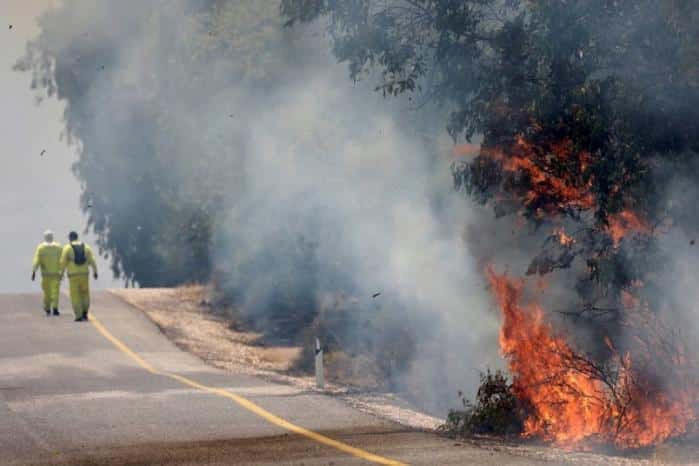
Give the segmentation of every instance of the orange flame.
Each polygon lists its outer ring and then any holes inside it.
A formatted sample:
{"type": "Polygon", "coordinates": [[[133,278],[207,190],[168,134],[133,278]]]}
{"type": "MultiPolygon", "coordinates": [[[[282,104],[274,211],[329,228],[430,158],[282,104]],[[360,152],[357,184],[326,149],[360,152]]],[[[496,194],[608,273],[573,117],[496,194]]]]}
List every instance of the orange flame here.
{"type": "MultiPolygon", "coordinates": [[[[519,302],[525,283],[520,280],[511,280],[489,268],[487,274],[496,300],[503,313],[503,321],[500,334],[500,346],[513,377],[513,390],[527,410],[524,435],[528,437],[536,436],[563,446],[585,447],[592,443],[607,442],[622,448],[634,448],[656,444],[670,437],[685,433],[691,423],[696,421],[696,414],[693,409],[697,392],[697,380],[686,377],[682,378],[682,383],[661,389],[653,380],[634,368],[630,355],[619,355],[609,337],[604,337],[604,342],[613,354],[613,359],[619,368],[617,377],[612,380],[592,361],[572,349],[562,337],[555,335],[552,326],[545,321],[543,309],[537,305],[521,306],[519,302]]],[[[677,357],[674,362],[680,365],[676,373],[684,375],[682,364],[687,362],[685,357],[677,357]]],[[[652,355],[653,348],[647,348],[648,355],[652,355]]]]}
{"type": "Polygon", "coordinates": [[[535,145],[527,141],[523,136],[518,136],[514,146],[505,151],[497,147],[492,148],[484,147],[480,148],[480,155],[502,162],[504,170],[511,173],[525,173],[531,181],[531,189],[520,199],[526,207],[535,206],[540,215],[553,214],[572,209],[587,210],[595,206],[595,198],[592,192],[592,180],[583,176],[590,165],[592,158],[590,152],[574,150],[572,141],[567,140],[539,145],[535,145]]]}
{"type": "Polygon", "coordinates": [[[481,150],[480,144],[462,143],[464,144],[457,144],[453,146],[451,154],[453,158],[467,158],[477,156],[481,150]]]}
{"type": "Polygon", "coordinates": [[[507,359],[514,378],[514,389],[519,399],[531,405],[533,412],[525,421],[525,436],[537,436],[562,444],[575,443],[594,435],[602,430],[601,423],[608,408],[601,384],[582,373],[570,368],[568,362],[574,354],[563,339],[554,337],[552,329],[544,320],[543,310],[539,306],[521,307],[517,304],[523,289],[523,281],[511,281],[489,269],[488,276],[504,318],[500,334],[500,349],[507,359]]]}
{"type": "MultiPolygon", "coordinates": [[[[575,149],[572,141],[568,139],[535,145],[519,135],[512,146],[506,150],[499,147],[488,147],[469,144],[456,145],[453,150],[454,156],[478,155],[501,162],[503,170],[512,174],[525,173],[532,184],[528,192],[512,194],[526,207],[536,207],[537,216],[542,217],[546,215],[553,216],[570,210],[584,211],[596,207],[596,200],[593,190],[593,176],[587,172],[592,162],[592,155],[588,152],[575,149]]],[[[614,247],[618,247],[624,237],[634,233],[651,234],[651,228],[645,220],[631,210],[625,210],[608,217],[607,231],[612,238],[614,247]]]]}
{"type": "Polygon", "coordinates": [[[651,230],[650,226],[637,215],[628,209],[623,211],[609,216],[608,219],[608,226],[607,230],[613,241],[614,247],[618,247],[622,239],[629,234],[637,233],[646,234],[650,234],[651,230]]]}
{"type": "Polygon", "coordinates": [[[554,230],[554,237],[556,237],[560,244],[567,247],[571,246],[575,243],[575,239],[571,236],[567,234],[562,227],[554,230]]]}

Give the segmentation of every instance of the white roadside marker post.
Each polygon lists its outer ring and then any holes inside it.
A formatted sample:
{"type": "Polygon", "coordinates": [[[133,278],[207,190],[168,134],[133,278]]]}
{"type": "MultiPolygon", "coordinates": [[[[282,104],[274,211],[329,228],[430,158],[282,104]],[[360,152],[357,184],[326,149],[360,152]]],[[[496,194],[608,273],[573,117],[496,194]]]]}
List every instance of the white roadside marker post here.
{"type": "Polygon", "coordinates": [[[324,389],[324,380],[323,357],[323,352],[320,344],[320,340],[316,337],[315,358],[315,366],[316,384],[318,389],[324,389]]]}

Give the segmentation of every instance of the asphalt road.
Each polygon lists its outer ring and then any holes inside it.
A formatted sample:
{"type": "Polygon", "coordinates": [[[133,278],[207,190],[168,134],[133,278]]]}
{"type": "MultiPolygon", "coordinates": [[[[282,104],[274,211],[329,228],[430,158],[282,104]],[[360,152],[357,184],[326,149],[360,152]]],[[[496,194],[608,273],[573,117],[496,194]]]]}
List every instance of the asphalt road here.
{"type": "Polygon", "coordinates": [[[360,412],[334,398],[215,369],[173,346],[146,316],[107,292],[93,296],[93,312],[98,319],[96,323],[74,323],[66,302],[62,303],[63,316],[45,318],[38,295],[0,295],[0,464],[63,464],[67,465],[136,464],[276,464],[337,465],[395,461],[410,464],[536,464],[535,460],[474,445],[455,446],[453,442],[428,433],[412,432],[400,426],[360,412]]]}

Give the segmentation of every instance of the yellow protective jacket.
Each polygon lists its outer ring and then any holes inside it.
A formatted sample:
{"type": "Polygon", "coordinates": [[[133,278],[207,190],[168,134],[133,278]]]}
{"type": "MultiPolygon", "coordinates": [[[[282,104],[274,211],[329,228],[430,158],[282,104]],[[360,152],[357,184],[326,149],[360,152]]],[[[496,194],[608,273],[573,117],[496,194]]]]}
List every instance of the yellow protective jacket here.
{"type": "Polygon", "coordinates": [[[50,243],[42,242],[37,248],[34,255],[32,272],[35,273],[40,268],[43,277],[57,277],[61,275],[60,261],[62,253],[62,248],[60,244],[55,242],[50,243]]]}
{"type": "Polygon", "coordinates": [[[62,277],[66,270],[69,277],[81,275],[89,275],[89,267],[92,267],[94,273],[97,273],[97,267],[91,247],[79,241],[68,243],[63,249],[60,261],[60,274],[62,277]],[[74,262],[74,251],[71,245],[79,245],[84,244],[85,248],[85,254],[86,260],[85,264],[77,265],[74,262]]]}

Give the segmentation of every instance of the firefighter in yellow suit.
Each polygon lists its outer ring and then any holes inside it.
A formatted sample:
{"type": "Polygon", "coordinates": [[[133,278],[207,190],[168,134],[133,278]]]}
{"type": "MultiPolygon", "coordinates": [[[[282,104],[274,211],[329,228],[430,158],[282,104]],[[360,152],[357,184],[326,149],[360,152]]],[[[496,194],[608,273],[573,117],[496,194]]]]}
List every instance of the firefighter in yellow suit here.
{"type": "Polygon", "coordinates": [[[92,267],[94,279],[98,279],[98,273],[94,255],[90,247],[84,243],[78,241],[78,234],[72,231],[69,235],[70,242],[63,249],[60,262],[60,277],[67,271],[69,281],[70,295],[76,322],[85,321],[88,319],[88,315],[90,304],[89,275],[89,268],[92,267]]]}
{"type": "Polygon", "coordinates": [[[32,275],[32,281],[36,280],[36,273],[38,269],[41,269],[43,296],[43,307],[48,317],[52,312],[56,316],[60,315],[58,308],[61,276],[60,261],[62,250],[61,245],[54,241],[54,234],[49,230],[44,233],[44,240],[36,249],[33,260],[32,275]]]}

